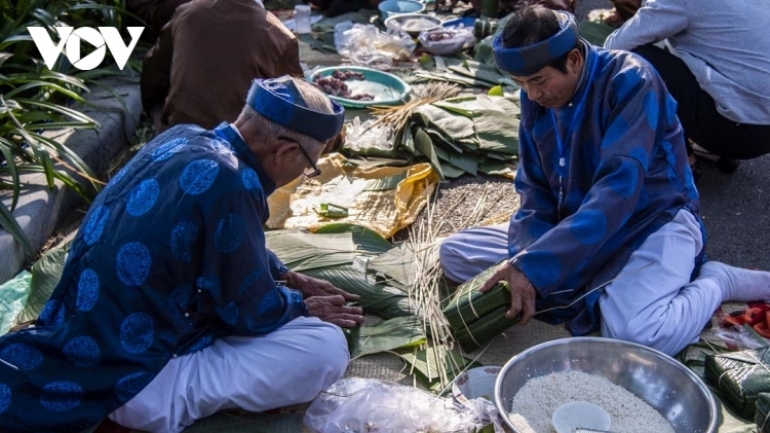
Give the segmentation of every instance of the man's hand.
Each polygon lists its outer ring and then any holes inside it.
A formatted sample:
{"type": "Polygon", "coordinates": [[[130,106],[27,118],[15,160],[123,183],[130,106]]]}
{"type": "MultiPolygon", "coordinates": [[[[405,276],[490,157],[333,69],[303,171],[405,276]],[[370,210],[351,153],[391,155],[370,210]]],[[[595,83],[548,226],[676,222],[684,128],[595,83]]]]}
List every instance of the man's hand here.
{"type": "Polygon", "coordinates": [[[526,325],[535,314],[535,301],[537,293],[532,285],[525,275],[509,263],[507,261],[504,265],[500,266],[493,276],[480,288],[480,292],[486,292],[493,288],[499,282],[504,280],[509,284],[511,295],[511,308],[507,310],[505,316],[508,318],[513,318],[521,312],[523,314],[519,325],[526,325]]]}
{"type": "Polygon", "coordinates": [[[303,293],[305,299],[315,296],[321,296],[338,295],[343,297],[346,302],[354,302],[360,299],[359,295],[352,294],[336,287],[327,281],[314,278],[295,272],[289,271],[282,277],[286,280],[287,286],[303,293]]]}
{"type": "Polygon", "coordinates": [[[309,311],[310,316],[317,317],[326,322],[334,324],[343,328],[353,328],[363,323],[364,319],[362,307],[345,306],[345,298],[341,295],[329,295],[325,296],[314,296],[304,299],[309,311]]]}

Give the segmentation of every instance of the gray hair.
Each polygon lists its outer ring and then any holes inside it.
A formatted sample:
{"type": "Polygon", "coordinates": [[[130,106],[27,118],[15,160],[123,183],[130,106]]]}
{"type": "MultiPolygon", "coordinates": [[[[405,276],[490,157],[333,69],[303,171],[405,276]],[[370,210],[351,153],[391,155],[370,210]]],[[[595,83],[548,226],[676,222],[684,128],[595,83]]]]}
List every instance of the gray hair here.
{"type": "MultiPolygon", "coordinates": [[[[258,113],[254,108],[246,104],[243,109],[239,117],[247,123],[256,122],[259,127],[255,128],[258,132],[258,138],[264,142],[269,142],[279,136],[286,136],[298,142],[305,150],[311,154],[321,152],[327,143],[294,131],[286,127],[266,118],[258,113]]],[[[292,80],[308,108],[315,111],[327,114],[333,114],[333,108],[330,101],[321,90],[301,79],[292,77],[292,80]]]]}

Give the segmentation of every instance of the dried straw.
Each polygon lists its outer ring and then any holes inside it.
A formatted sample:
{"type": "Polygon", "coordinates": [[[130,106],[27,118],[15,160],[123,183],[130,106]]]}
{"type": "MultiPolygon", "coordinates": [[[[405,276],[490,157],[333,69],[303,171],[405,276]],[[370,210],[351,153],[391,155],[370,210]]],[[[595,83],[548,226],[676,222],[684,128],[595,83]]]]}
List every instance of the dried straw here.
{"type": "Polygon", "coordinates": [[[406,126],[414,111],[420,106],[432,103],[455,96],[461,91],[460,87],[453,84],[442,82],[430,82],[430,83],[412,86],[412,97],[408,103],[398,106],[372,106],[371,109],[376,120],[364,131],[364,133],[373,128],[380,126],[392,127],[394,132],[394,137],[398,137],[406,126]]]}
{"type": "MultiPolygon", "coordinates": [[[[416,307],[418,315],[423,319],[423,331],[432,337],[427,344],[428,347],[446,346],[450,349],[455,345],[451,329],[442,311],[440,290],[443,277],[443,272],[435,252],[438,247],[438,237],[448,220],[447,216],[469,196],[479,197],[471,214],[455,229],[460,230],[479,225],[487,209],[487,201],[494,186],[488,183],[479,194],[478,188],[469,189],[452,207],[441,213],[437,208],[437,195],[427,204],[424,216],[409,229],[409,243],[414,254],[414,262],[416,270],[416,281],[407,289],[410,302],[416,307]]],[[[446,359],[435,359],[435,365],[439,368],[438,372],[428,372],[439,377],[441,387],[445,388],[454,379],[449,377],[446,359]]],[[[439,350],[433,350],[427,352],[436,356],[443,352],[439,350]]],[[[455,371],[461,370],[460,365],[452,365],[451,369],[455,371]]]]}

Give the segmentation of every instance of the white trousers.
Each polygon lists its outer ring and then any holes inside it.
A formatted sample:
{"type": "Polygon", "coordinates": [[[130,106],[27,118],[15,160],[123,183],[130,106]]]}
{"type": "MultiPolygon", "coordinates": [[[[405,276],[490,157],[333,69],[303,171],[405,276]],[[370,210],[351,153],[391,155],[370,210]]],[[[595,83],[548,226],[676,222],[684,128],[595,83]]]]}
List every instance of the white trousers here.
{"type": "Polygon", "coordinates": [[[203,350],[171,360],[148,386],[131,400],[110,415],[110,419],[128,428],[156,433],[179,432],[199,419],[209,416],[220,410],[239,408],[249,411],[258,412],[311,401],[322,390],[327,388],[343,376],[349,361],[349,355],[345,338],[340,328],[317,319],[301,317],[266,335],[257,337],[224,337],[203,350]]]}
{"type": "MultiPolygon", "coordinates": [[[[701,229],[696,219],[689,211],[680,211],[675,218],[649,237],[631,256],[616,281],[606,287],[599,301],[602,318],[602,336],[639,343],[673,355],[697,340],[703,328],[722,301],[722,291],[713,279],[700,279],[690,282],[695,258],[703,248],[701,229]],[[621,275],[634,273],[627,277],[621,275]]],[[[508,224],[478,229],[471,229],[449,237],[441,246],[440,259],[447,277],[456,281],[465,281],[507,257],[507,238],[508,224]]],[[[588,287],[595,287],[607,281],[592,281],[588,287]]]]}

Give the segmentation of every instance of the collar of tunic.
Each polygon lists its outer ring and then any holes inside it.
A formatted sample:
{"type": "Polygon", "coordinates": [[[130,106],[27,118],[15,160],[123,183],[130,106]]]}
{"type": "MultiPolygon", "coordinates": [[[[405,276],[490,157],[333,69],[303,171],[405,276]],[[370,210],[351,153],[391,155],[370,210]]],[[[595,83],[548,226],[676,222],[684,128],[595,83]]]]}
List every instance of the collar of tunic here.
{"type": "Polygon", "coordinates": [[[216,135],[230,143],[235,150],[238,157],[253,169],[257,174],[266,196],[268,196],[274,192],[276,188],[275,184],[265,171],[245,142],[236,127],[226,122],[222,122],[214,131],[216,135]]]}

